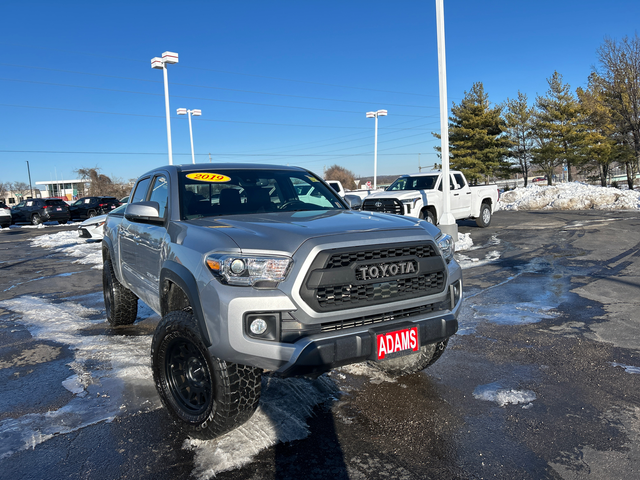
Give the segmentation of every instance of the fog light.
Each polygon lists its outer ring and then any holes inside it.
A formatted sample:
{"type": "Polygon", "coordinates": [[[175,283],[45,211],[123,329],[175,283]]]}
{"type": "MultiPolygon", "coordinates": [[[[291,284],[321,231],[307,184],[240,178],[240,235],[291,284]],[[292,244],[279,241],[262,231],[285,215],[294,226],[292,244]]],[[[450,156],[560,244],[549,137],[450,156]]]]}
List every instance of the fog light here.
{"type": "Polygon", "coordinates": [[[460,280],[450,286],[451,308],[453,310],[460,300],[462,296],[462,283],[460,280]]]}
{"type": "Polygon", "coordinates": [[[260,335],[264,334],[267,330],[267,325],[266,321],[261,318],[257,318],[250,323],[250,332],[256,335],[260,335]]]}

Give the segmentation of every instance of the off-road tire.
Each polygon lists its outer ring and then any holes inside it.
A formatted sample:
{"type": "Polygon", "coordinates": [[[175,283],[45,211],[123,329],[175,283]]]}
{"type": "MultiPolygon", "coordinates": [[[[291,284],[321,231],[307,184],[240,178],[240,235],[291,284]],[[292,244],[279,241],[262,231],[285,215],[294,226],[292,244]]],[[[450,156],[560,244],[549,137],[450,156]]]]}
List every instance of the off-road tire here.
{"type": "Polygon", "coordinates": [[[482,228],[485,228],[489,226],[491,222],[491,208],[489,204],[483,203],[480,208],[480,214],[476,219],[476,225],[482,228]]]}
{"type": "Polygon", "coordinates": [[[31,216],[31,224],[34,225],[40,225],[42,222],[42,220],[39,214],[35,213],[31,216]]]}
{"type": "Polygon", "coordinates": [[[435,216],[432,211],[427,209],[423,209],[420,213],[419,218],[425,220],[429,223],[436,225],[436,220],[435,216]]]}
{"type": "Polygon", "coordinates": [[[418,352],[409,355],[378,361],[370,361],[369,363],[376,368],[393,377],[397,377],[411,374],[419,372],[427,368],[436,362],[442,355],[448,343],[448,339],[441,342],[422,346],[418,352]]]}
{"type": "Polygon", "coordinates": [[[262,370],[257,368],[230,363],[211,356],[202,340],[193,314],[186,311],[174,311],[165,315],[155,331],[152,342],[151,358],[154,381],[162,402],[170,413],[191,436],[202,439],[212,439],[232,430],[248,421],[256,410],[260,399],[262,370]]]}
{"type": "Polygon", "coordinates": [[[106,313],[108,322],[113,326],[129,325],[135,322],[137,315],[137,303],[138,299],[136,295],[120,283],[113,272],[113,267],[110,259],[106,259],[103,265],[103,291],[106,313]]]}

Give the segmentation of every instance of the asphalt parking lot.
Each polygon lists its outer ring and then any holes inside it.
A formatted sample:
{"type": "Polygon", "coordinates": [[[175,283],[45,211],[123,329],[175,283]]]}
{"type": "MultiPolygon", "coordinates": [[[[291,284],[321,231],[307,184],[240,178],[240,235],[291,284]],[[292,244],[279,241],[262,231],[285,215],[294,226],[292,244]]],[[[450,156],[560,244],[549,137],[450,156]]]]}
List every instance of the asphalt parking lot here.
{"type": "Polygon", "coordinates": [[[483,478],[624,479],[640,477],[640,216],[638,211],[516,212],[497,212],[490,227],[482,230],[472,222],[460,222],[460,233],[470,233],[475,246],[456,255],[464,268],[465,306],[460,318],[460,329],[439,361],[423,372],[393,380],[365,366],[346,367],[314,380],[264,378],[262,408],[246,426],[218,440],[205,442],[188,439],[174,424],[161,406],[149,377],[148,352],[150,336],[159,319],[149,309],[141,308],[140,320],[132,327],[111,329],[105,321],[101,293],[101,270],[64,250],[30,245],[34,238],[73,227],[0,229],[0,477],[24,479],[115,478],[209,478],[234,479],[338,478],[361,479],[483,478]]]}

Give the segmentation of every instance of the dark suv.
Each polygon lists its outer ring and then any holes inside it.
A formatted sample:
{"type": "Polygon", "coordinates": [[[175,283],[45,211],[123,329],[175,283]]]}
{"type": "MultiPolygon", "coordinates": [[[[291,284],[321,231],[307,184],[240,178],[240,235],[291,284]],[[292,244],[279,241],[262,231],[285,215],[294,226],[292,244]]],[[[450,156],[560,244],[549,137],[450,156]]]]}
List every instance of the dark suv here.
{"type": "Polygon", "coordinates": [[[71,218],[75,220],[78,219],[82,220],[96,216],[108,213],[122,204],[115,197],[103,196],[90,196],[81,198],[72,204],[70,208],[71,218]]]}
{"type": "Polygon", "coordinates": [[[68,222],[70,218],[69,206],[63,200],[56,198],[49,198],[47,199],[37,199],[23,200],[12,208],[12,223],[27,222],[37,225],[43,222],[54,221],[63,224],[68,222]]]}

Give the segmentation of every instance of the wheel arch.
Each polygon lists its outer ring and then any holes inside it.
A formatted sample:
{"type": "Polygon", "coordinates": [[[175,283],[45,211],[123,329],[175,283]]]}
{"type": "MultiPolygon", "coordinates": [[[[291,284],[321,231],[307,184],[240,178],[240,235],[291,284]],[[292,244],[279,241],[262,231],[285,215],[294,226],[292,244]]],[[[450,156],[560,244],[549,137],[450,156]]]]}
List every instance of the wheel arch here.
{"type": "Polygon", "coordinates": [[[426,204],[428,205],[424,205],[420,211],[423,212],[431,212],[433,215],[436,223],[435,224],[437,225],[439,218],[438,212],[435,206],[434,205],[426,204]]]}
{"type": "Polygon", "coordinates": [[[206,326],[198,291],[197,283],[191,272],[184,266],[173,261],[166,261],[164,264],[160,274],[160,300],[161,314],[163,317],[170,311],[191,307],[193,314],[196,318],[201,337],[207,347],[212,346],[206,326]]]}

